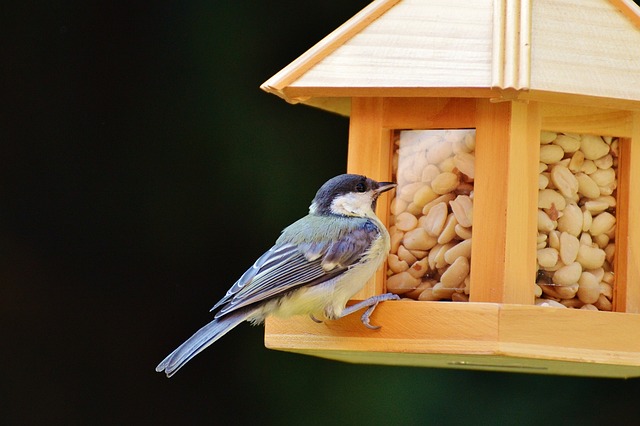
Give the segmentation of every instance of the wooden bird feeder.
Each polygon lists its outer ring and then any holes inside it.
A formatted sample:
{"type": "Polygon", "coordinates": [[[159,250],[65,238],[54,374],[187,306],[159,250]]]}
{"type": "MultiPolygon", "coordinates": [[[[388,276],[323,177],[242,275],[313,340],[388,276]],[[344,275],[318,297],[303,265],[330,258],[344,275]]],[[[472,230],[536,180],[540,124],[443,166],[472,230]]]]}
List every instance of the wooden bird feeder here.
{"type": "Polygon", "coordinates": [[[587,376],[640,377],[640,9],[629,0],[376,0],[261,86],[290,102],[310,105],[350,117],[348,172],[364,174],[378,180],[396,180],[400,186],[378,206],[378,214],[391,231],[393,247],[387,263],[355,299],[391,291],[400,294],[404,299],[380,304],[371,320],[383,328],[373,331],[362,326],[357,315],[317,324],[306,317],[267,320],[265,340],[267,347],[349,362],[587,376]]]}

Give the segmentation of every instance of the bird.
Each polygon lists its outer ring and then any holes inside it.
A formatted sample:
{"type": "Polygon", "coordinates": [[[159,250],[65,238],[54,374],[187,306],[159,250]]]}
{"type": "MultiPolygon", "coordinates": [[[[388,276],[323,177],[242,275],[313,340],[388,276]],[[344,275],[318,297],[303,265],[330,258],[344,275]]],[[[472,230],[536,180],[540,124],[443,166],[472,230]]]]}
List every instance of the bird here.
{"type": "Polygon", "coordinates": [[[315,322],[322,322],[318,317],[330,320],[342,318],[364,308],[361,320],[366,327],[373,329],[380,328],[370,323],[370,315],[380,302],[400,299],[397,295],[390,293],[376,295],[348,307],[347,302],[361,289],[386,259],[390,248],[390,235],[374,211],[379,195],[398,186],[392,182],[378,182],[363,175],[341,174],[330,179],[320,187],[310,205],[308,214],[284,229],[274,245],[265,253],[235,282],[222,299],[213,306],[214,319],[196,332],[158,364],[156,371],[171,377],[190,360],[243,321],[260,325],[269,314],[284,318],[296,315],[308,315],[315,322]]]}

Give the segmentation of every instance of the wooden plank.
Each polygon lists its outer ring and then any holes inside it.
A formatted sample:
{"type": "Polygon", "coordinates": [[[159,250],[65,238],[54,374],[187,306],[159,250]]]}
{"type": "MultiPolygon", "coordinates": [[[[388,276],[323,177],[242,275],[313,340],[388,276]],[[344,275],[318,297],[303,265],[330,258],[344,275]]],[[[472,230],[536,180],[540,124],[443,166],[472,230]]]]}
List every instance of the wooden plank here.
{"type": "MultiPolygon", "coordinates": [[[[311,68],[360,31],[387,11],[396,4],[400,0],[375,0],[315,45],[302,55],[261,85],[261,89],[279,96],[284,96],[282,89],[288,86],[303,75],[311,68]]],[[[291,102],[295,99],[289,99],[291,102]]]]}
{"type": "Polygon", "coordinates": [[[640,187],[638,184],[640,181],[640,112],[635,112],[632,139],[628,144],[630,151],[628,154],[630,164],[629,171],[629,182],[628,187],[629,201],[627,213],[628,231],[626,274],[627,282],[626,295],[625,312],[636,313],[640,313],[640,203],[640,187]]]}
{"type": "Polygon", "coordinates": [[[547,90],[542,90],[533,88],[528,91],[522,91],[517,93],[517,99],[525,101],[537,101],[541,103],[548,103],[584,106],[598,108],[605,108],[627,110],[636,110],[640,108],[640,101],[636,99],[615,98],[610,96],[601,95],[599,96],[576,93],[564,93],[547,90]]]}
{"type": "Polygon", "coordinates": [[[614,265],[615,281],[614,286],[613,309],[617,312],[627,312],[627,303],[629,299],[633,300],[633,296],[628,294],[629,285],[637,267],[634,263],[630,251],[634,247],[630,242],[630,233],[629,228],[637,215],[631,213],[629,206],[631,194],[636,190],[637,184],[633,185],[630,177],[632,173],[631,166],[632,147],[630,138],[622,138],[619,142],[619,152],[617,176],[618,182],[616,214],[615,254],[614,265]]]}
{"type": "Polygon", "coordinates": [[[512,356],[514,355],[557,360],[573,360],[614,364],[621,364],[640,367],[640,315],[597,311],[555,308],[544,308],[533,306],[502,305],[500,311],[500,327],[499,336],[501,353],[512,356]]]}
{"type": "Polygon", "coordinates": [[[403,0],[344,42],[330,54],[317,63],[290,85],[300,87],[491,87],[493,10],[492,0],[431,0],[427,2],[422,0],[403,0]]]}
{"type": "Polygon", "coordinates": [[[633,22],[611,3],[600,0],[537,0],[532,2],[532,14],[531,89],[543,91],[640,101],[640,32],[633,22]]]}
{"type": "Polygon", "coordinates": [[[622,139],[620,143],[620,153],[618,167],[618,195],[616,247],[615,268],[616,272],[615,297],[615,310],[621,312],[640,313],[640,214],[640,187],[638,183],[640,179],[640,113],[634,113],[634,124],[633,137],[622,139]]]}
{"type": "MultiPolygon", "coordinates": [[[[392,146],[390,130],[382,128],[383,110],[383,98],[353,98],[352,103],[352,116],[350,122],[347,170],[350,173],[362,174],[379,181],[390,181],[392,176],[391,166],[392,156],[392,146]]],[[[353,297],[357,300],[363,300],[374,295],[384,293],[384,281],[386,265],[377,271],[373,279],[358,293],[353,297]]],[[[387,224],[389,205],[391,197],[388,193],[382,196],[378,204],[376,213],[383,223],[387,224]]]]}
{"type": "Polygon", "coordinates": [[[507,199],[509,171],[508,167],[511,112],[511,102],[492,103],[487,100],[477,100],[475,166],[472,255],[471,260],[471,283],[470,302],[491,302],[500,303],[505,301],[505,263],[507,199]]]}
{"type": "Polygon", "coordinates": [[[521,102],[513,102],[511,111],[510,134],[504,145],[508,145],[508,162],[507,191],[499,195],[507,198],[505,251],[503,303],[534,304],[534,288],[536,269],[537,212],[540,122],[537,103],[526,104],[521,102]]]}
{"type": "Polygon", "coordinates": [[[471,87],[401,87],[391,86],[377,87],[355,86],[307,86],[303,87],[293,86],[289,86],[282,89],[282,94],[291,102],[298,102],[307,103],[309,99],[315,97],[326,98],[357,97],[438,97],[447,98],[451,97],[468,98],[500,98],[502,91],[498,89],[471,87]]]}
{"type": "MultiPolygon", "coordinates": [[[[640,367],[632,366],[598,363],[590,363],[498,355],[439,354],[390,353],[386,352],[293,350],[289,352],[321,357],[332,360],[353,363],[436,368],[517,373],[610,378],[631,378],[640,376],[640,367]]],[[[280,349],[286,351],[290,350],[280,349]]]]}
{"type": "Polygon", "coordinates": [[[573,105],[549,103],[540,103],[541,112],[542,130],[559,131],[578,133],[587,133],[605,136],[630,137],[632,132],[633,120],[633,113],[629,111],[617,109],[587,107],[582,105],[573,105]]]}
{"type": "Polygon", "coordinates": [[[270,318],[266,322],[265,343],[268,348],[305,354],[349,362],[391,365],[404,365],[447,368],[603,377],[640,377],[640,315],[540,307],[534,306],[466,303],[419,302],[405,300],[381,303],[372,316],[372,323],[382,326],[378,331],[364,328],[357,314],[335,321],[328,321],[318,324],[303,316],[288,319],[270,318]]]}
{"type": "Polygon", "coordinates": [[[415,98],[394,97],[385,99],[383,125],[387,129],[454,129],[475,128],[475,115],[476,103],[474,99],[462,98],[415,98]]]}
{"type": "Polygon", "coordinates": [[[498,305],[492,304],[445,303],[437,302],[422,302],[404,300],[380,303],[371,317],[371,324],[382,326],[377,330],[371,330],[363,326],[358,315],[354,314],[336,321],[327,321],[321,324],[316,324],[307,317],[297,317],[286,319],[271,318],[267,321],[265,340],[267,347],[285,350],[366,351],[412,353],[448,353],[481,354],[493,353],[497,349],[498,331],[496,326],[498,318],[498,305]]]}

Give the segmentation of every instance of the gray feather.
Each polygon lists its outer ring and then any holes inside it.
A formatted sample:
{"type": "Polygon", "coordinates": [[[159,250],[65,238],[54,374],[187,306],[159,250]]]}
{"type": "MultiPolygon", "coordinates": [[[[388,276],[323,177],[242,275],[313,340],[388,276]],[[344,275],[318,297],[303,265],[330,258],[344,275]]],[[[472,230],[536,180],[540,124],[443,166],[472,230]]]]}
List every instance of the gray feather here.
{"type": "Polygon", "coordinates": [[[220,318],[215,319],[197,331],[163,360],[156,368],[157,372],[165,372],[168,378],[170,377],[189,361],[198,354],[246,319],[251,313],[251,311],[238,311],[233,314],[220,318]]]}

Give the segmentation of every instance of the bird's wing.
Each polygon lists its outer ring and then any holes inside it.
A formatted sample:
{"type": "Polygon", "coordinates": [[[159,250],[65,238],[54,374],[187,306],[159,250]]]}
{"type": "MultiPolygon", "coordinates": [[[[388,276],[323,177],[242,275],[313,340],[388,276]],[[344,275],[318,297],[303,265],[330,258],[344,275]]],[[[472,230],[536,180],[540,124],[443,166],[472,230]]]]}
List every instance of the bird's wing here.
{"type": "Polygon", "coordinates": [[[268,299],[304,285],[315,285],[340,275],[361,258],[368,250],[373,240],[379,236],[379,229],[369,221],[365,221],[361,224],[336,237],[328,235],[322,241],[277,244],[259,258],[250,269],[246,271],[227,293],[211,310],[221,309],[215,314],[217,318],[243,307],[268,299]]]}

